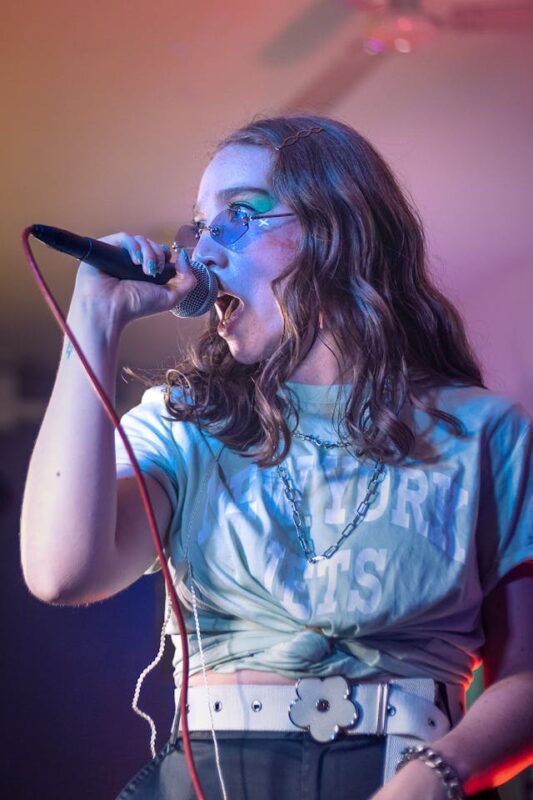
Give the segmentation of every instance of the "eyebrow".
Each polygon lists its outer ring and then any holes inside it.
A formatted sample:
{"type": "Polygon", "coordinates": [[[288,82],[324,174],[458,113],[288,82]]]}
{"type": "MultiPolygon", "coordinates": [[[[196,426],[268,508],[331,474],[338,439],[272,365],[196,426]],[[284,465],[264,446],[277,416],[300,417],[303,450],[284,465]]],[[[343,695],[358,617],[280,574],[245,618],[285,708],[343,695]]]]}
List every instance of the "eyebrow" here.
{"type": "MultiPolygon", "coordinates": [[[[235,196],[242,194],[256,194],[268,198],[273,198],[273,195],[266,188],[243,185],[230,187],[221,190],[216,193],[216,196],[219,202],[225,203],[235,196]]],[[[196,204],[193,205],[193,214],[201,214],[196,204]]]]}

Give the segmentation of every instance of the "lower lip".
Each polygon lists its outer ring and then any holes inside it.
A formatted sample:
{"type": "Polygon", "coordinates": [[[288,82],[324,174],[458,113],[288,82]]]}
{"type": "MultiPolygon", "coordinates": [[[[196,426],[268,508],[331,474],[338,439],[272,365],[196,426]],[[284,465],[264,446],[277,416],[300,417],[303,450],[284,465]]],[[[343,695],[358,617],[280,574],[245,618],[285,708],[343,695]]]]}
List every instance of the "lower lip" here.
{"type": "Polygon", "coordinates": [[[242,302],[227,322],[220,321],[217,328],[217,333],[222,337],[230,335],[239,321],[243,313],[244,309],[244,305],[242,302]]]}

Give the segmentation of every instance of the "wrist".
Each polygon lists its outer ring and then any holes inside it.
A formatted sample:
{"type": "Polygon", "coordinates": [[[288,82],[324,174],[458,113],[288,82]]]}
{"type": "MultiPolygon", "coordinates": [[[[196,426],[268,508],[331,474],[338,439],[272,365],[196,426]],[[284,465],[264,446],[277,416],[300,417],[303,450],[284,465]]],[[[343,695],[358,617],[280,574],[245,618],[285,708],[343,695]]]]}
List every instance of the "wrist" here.
{"type": "Polygon", "coordinates": [[[422,744],[417,746],[405,748],[396,770],[398,772],[406,767],[406,765],[418,761],[421,765],[433,771],[435,778],[439,781],[442,788],[442,797],[448,800],[465,800],[465,795],[464,786],[461,777],[453,765],[445,759],[439,751],[435,750],[429,745],[422,744]]]}
{"type": "Polygon", "coordinates": [[[105,348],[113,351],[117,350],[120,338],[126,324],[118,310],[114,308],[113,303],[108,302],[103,306],[91,296],[75,292],[68,313],[67,321],[74,335],[79,339],[81,344],[105,348]]]}

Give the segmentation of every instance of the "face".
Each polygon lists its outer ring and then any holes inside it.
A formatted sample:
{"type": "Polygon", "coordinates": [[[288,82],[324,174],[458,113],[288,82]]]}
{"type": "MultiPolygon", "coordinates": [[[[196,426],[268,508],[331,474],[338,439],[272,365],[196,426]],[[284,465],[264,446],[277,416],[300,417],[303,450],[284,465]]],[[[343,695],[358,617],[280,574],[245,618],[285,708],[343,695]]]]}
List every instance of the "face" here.
{"type": "MultiPolygon", "coordinates": [[[[225,339],[234,358],[245,365],[255,363],[269,357],[279,344],[283,328],[281,312],[272,289],[272,281],[284,271],[294,258],[301,234],[299,224],[295,216],[250,221],[248,231],[235,243],[227,247],[213,240],[208,231],[202,232],[192,257],[201,261],[217,276],[221,289],[215,307],[219,319],[218,334],[225,339]]],[[[264,147],[232,145],[218,152],[208,166],[201,180],[194,218],[209,225],[222,210],[230,208],[237,214],[280,214],[292,211],[274,196],[269,177],[272,164],[270,151],[264,147]]]]}

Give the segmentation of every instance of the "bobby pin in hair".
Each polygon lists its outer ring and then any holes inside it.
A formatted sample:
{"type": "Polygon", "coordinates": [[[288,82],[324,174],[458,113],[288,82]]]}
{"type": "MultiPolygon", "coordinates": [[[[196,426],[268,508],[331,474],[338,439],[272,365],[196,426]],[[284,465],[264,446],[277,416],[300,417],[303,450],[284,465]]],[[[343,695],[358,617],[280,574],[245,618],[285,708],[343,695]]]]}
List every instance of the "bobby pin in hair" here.
{"type": "Polygon", "coordinates": [[[273,147],[275,150],[279,151],[283,148],[291,145],[297,142],[299,139],[307,137],[314,133],[318,133],[323,131],[324,129],[318,126],[314,126],[307,129],[302,130],[295,134],[288,137],[278,146],[273,147]]]}

